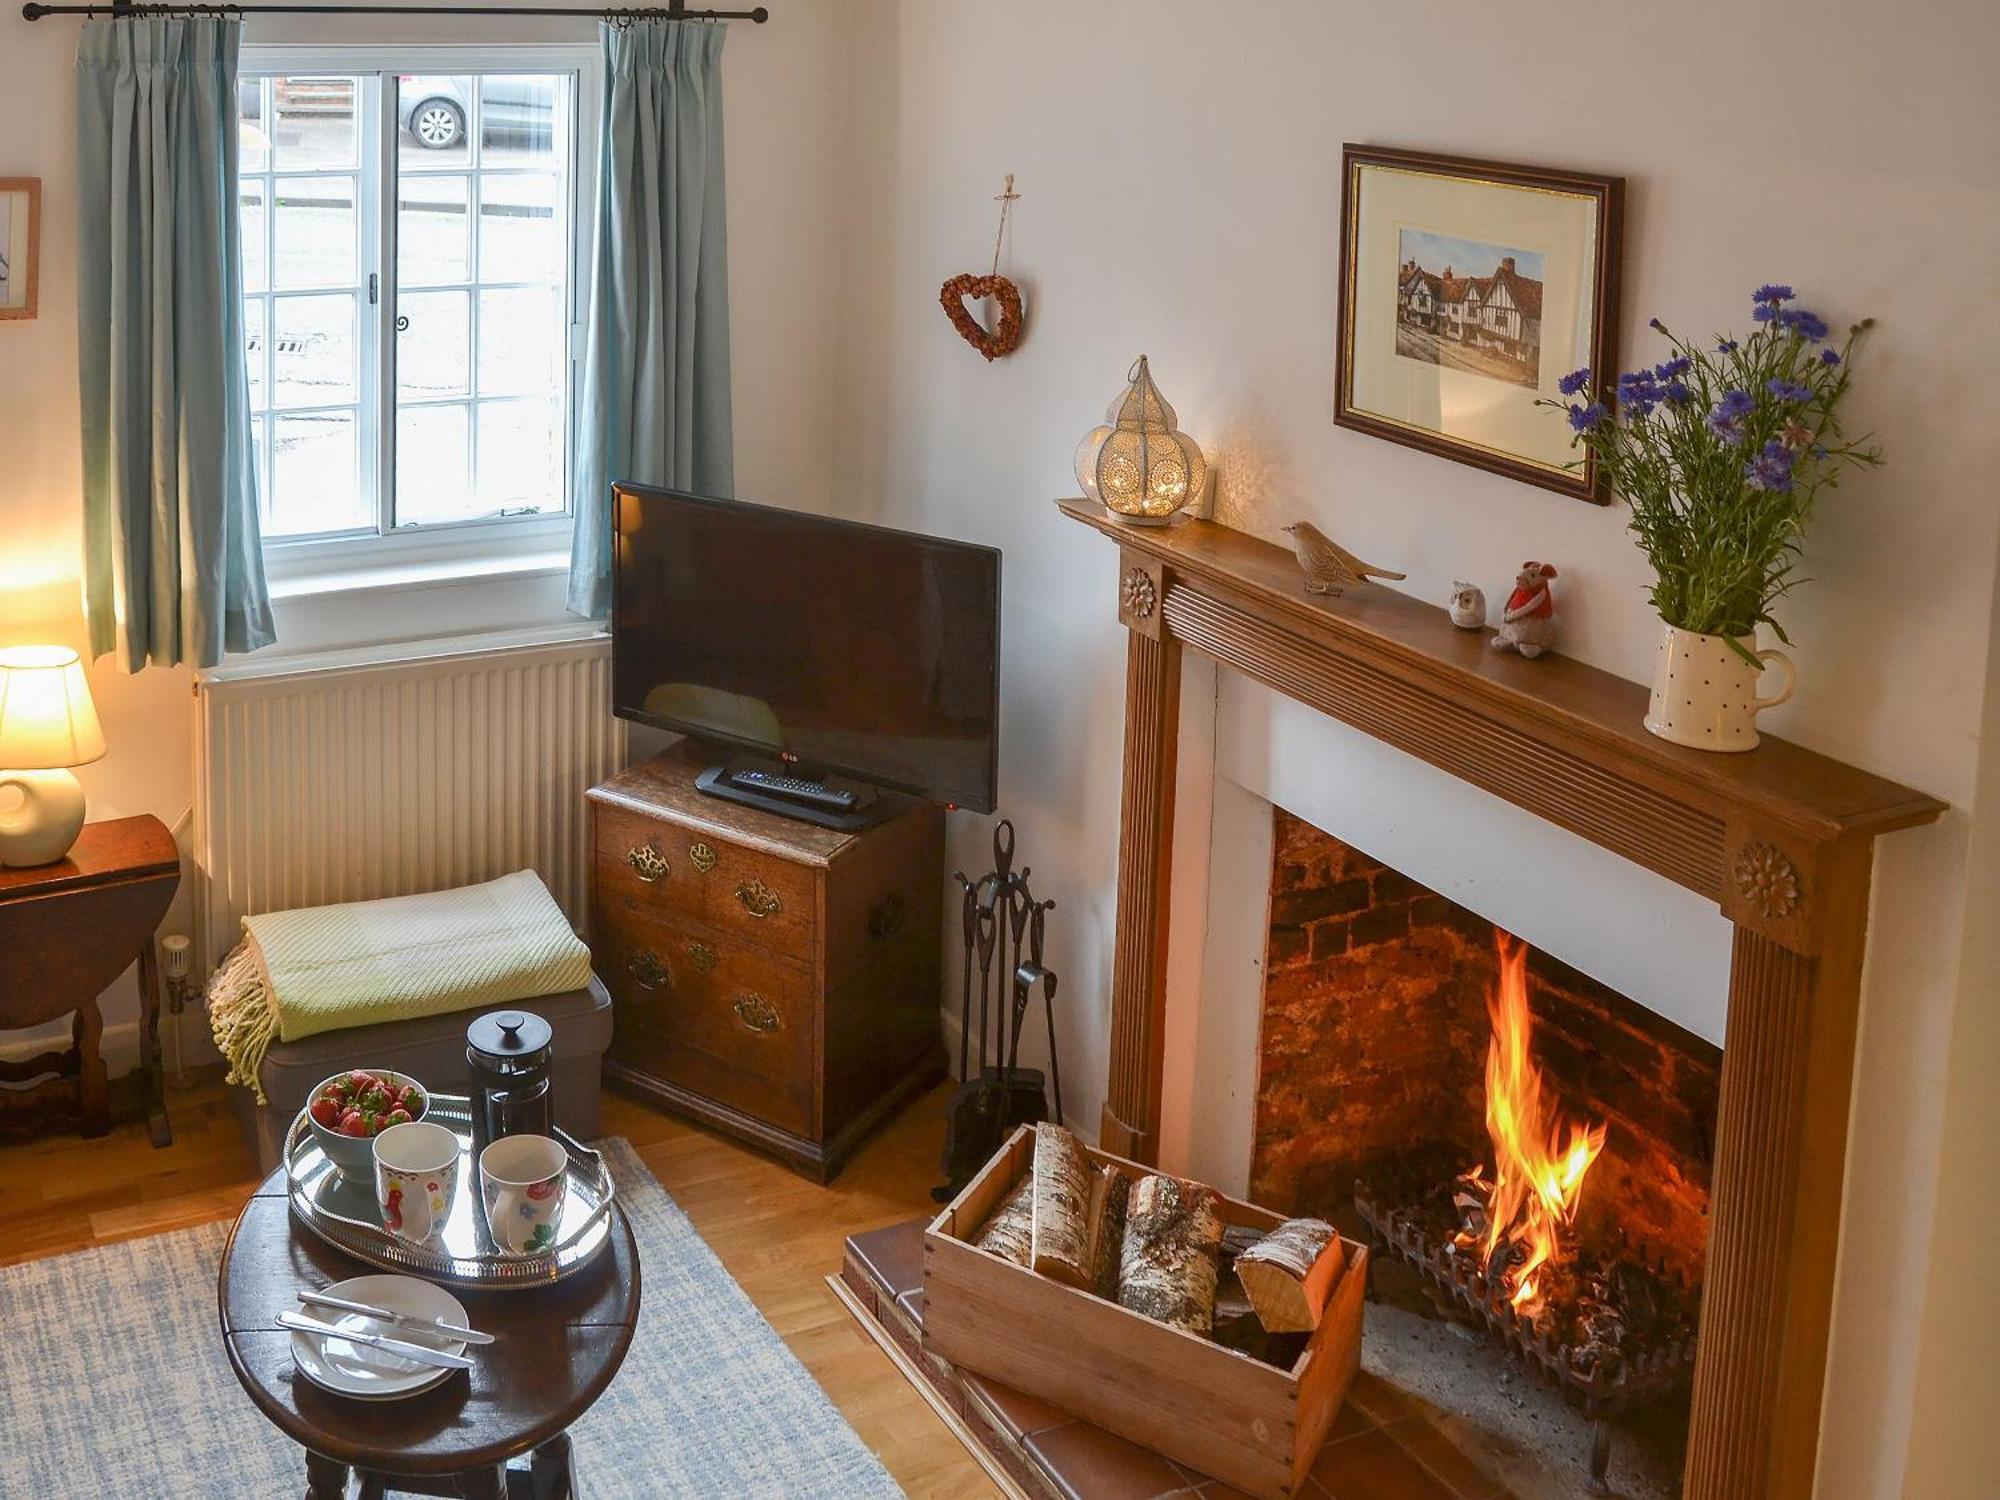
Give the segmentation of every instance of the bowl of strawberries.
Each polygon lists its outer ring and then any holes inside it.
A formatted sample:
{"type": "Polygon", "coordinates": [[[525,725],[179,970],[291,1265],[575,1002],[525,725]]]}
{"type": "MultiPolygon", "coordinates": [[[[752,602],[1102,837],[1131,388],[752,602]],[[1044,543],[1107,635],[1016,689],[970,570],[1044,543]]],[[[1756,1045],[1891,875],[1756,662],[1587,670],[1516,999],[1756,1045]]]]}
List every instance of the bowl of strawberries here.
{"type": "Polygon", "coordinates": [[[407,1075],[384,1069],[355,1069],[336,1074],[316,1086],[309,1094],[305,1111],[313,1135],[325,1155],[343,1176],[373,1182],[373,1138],[391,1126],[424,1118],[429,1098],[421,1083],[407,1075]]]}

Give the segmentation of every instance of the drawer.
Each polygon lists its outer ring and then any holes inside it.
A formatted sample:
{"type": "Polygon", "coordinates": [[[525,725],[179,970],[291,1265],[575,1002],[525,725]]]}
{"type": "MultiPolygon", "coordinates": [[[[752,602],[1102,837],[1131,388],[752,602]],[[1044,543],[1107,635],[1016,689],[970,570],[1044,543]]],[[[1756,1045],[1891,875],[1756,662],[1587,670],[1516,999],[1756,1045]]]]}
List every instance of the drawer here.
{"type": "Polygon", "coordinates": [[[768,949],[811,962],[817,931],[817,884],[813,867],[789,862],[679,825],[600,805],[596,811],[594,896],[598,903],[644,917],[691,920],[725,935],[737,934],[768,949]]]}
{"type": "Polygon", "coordinates": [[[720,1102],[781,1129],[810,1138],[814,1133],[818,1018],[810,972],[717,933],[656,918],[605,917],[600,912],[595,943],[599,972],[615,995],[612,1055],[632,1068],[720,1102]]]}

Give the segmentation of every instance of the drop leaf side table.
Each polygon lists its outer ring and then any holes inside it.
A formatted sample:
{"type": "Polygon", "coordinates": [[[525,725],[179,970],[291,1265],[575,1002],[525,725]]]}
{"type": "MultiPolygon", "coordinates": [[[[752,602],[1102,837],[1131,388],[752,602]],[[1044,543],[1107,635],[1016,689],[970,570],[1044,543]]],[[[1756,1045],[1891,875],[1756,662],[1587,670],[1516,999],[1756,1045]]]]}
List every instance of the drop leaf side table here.
{"type": "Polygon", "coordinates": [[[156,1148],[172,1140],[165,1108],[158,1031],[160,996],[153,936],[180,883],[179,851],[168,828],[156,817],[145,815],[86,824],[68,857],[46,865],[0,868],[0,1030],[33,1028],[73,1012],[72,1045],[18,1061],[0,1060],[0,1083],[21,1084],[42,1079],[33,1089],[0,1090],[0,1137],[74,1126],[85,1136],[101,1136],[110,1129],[109,1084],[99,1049],[103,1026],[97,999],[136,958],[139,965],[141,1065],[149,1133],[156,1148]]]}

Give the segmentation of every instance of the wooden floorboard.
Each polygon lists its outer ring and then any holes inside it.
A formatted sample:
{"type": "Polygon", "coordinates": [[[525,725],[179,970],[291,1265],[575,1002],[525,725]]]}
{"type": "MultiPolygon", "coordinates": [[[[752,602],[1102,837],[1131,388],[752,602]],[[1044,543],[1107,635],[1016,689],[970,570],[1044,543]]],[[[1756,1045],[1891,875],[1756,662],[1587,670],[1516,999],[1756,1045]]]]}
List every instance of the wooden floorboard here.
{"type": "MultiPolygon", "coordinates": [[[[839,1268],[845,1236],[930,1211],[928,1190],[936,1179],[945,1087],[916,1100],[866,1145],[832,1185],[819,1188],[767,1159],[685,1122],[616,1095],[604,1096],[602,1132],[627,1138],[764,1315],[906,1491],[921,1500],[985,1499],[998,1493],[987,1476],[890,1361],[854,1323],[821,1280],[839,1268]]],[[[158,1152],[150,1148],[143,1123],[126,1123],[97,1141],[61,1136],[0,1147],[0,1220],[11,1227],[0,1247],[0,1266],[232,1217],[258,1179],[253,1155],[242,1139],[217,1069],[169,1100],[176,1141],[158,1152]]]]}

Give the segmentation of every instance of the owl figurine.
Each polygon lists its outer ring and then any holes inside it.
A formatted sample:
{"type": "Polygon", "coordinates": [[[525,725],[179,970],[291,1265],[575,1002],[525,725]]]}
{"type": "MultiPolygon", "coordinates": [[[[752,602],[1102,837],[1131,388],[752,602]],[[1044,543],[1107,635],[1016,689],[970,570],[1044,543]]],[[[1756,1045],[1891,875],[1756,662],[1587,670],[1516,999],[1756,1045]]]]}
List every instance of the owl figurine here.
{"type": "Polygon", "coordinates": [[[1454,581],[1448,611],[1452,623],[1461,629],[1474,630],[1481,629],[1485,626],[1487,606],[1483,590],[1469,583],[1454,581]]]}

